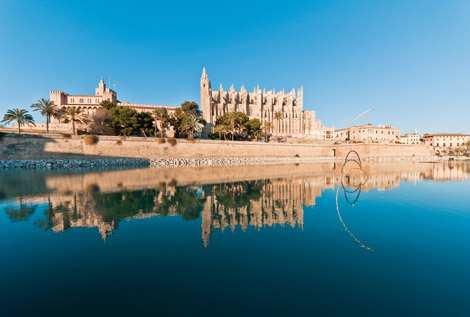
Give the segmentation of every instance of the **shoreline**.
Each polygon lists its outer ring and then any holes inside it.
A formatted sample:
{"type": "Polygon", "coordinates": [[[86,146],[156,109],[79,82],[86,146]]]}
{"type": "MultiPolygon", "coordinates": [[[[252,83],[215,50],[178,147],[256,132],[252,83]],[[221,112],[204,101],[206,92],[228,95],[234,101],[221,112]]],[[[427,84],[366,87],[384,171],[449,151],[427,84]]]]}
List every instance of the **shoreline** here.
{"type": "Polygon", "coordinates": [[[10,170],[14,169],[31,170],[44,170],[67,169],[95,169],[118,168],[141,167],[149,167],[149,161],[144,159],[132,158],[92,158],[94,159],[82,158],[78,159],[74,158],[61,158],[59,159],[22,159],[14,160],[16,159],[0,160],[0,170],[10,170]]]}
{"type": "MultiPolygon", "coordinates": [[[[195,158],[167,157],[165,158],[146,159],[144,158],[61,158],[39,159],[6,159],[0,160],[0,170],[12,170],[16,169],[27,170],[48,170],[71,169],[83,169],[94,170],[110,168],[154,168],[171,169],[189,167],[222,167],[239,166],[262,165],[297,164],[338,163],[342,163],[345,158],[319,157],[205,157],[195,158]]],[[[423,163],[434,163],[450,161],[446,159],[437,159],[434,157],[415,157],[413,158],[396,156],[398,157],[368,157],[362,158],[362,162],[400,162],[423,163]]],[[[470,159],[454,160],[468,162],[470,159]]]]}

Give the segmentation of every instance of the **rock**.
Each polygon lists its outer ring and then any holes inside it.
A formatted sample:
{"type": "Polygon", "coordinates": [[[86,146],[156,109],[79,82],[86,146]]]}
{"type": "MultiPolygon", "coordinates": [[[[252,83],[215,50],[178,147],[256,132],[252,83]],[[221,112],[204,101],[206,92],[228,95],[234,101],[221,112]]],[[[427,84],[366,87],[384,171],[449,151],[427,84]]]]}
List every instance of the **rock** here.
{"type": "Polygon", "coordinates": [[[94,168],[117,167],[145,167],[149,166],[149,161],[145,159],[109,159],[105,158],[101,159],[75,159],[65,160],[53,159],[31,160],[0,160],[0,168],[5,169],[59,169],[82,168],[94,168]]]}

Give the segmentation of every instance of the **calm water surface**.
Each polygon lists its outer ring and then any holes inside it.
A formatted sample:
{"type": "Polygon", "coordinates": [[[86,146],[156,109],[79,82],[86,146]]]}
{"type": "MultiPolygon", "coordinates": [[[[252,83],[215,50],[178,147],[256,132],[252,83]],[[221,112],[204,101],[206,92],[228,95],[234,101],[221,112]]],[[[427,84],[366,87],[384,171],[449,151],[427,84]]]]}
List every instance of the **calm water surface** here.
{"type": "Polygon", "coordinates": [[[343,170],[334,165],[218,168],[167,170],[146,169],[121,171],[83,172],[0,172],[0,316],[145,315],[277,315],[300,314],[319,315],[470,316],[470,163],[401,164],[371,165],[343,170]]]}

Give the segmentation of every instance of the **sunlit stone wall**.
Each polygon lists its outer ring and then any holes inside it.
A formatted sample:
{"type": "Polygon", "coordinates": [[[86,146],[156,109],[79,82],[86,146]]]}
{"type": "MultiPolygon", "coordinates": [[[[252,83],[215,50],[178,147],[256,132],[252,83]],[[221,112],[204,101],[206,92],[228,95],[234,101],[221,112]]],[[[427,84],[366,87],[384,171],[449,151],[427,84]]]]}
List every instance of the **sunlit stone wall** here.
{"type": "Polygon", "coordinates": [[[0,145],[0,158],[49,158],[55,155],[78,155],[118,157],[160,158],[162,157],[175,158],[252,157],[276,157],[281,158],[286,157],[340,159],[344,158],[350,150],[356,150],[362,158],[430,158],[434,155],[432,149],[426,145],[375,144],[358,144],[322,145],[251,142],[202,140],[192,141],[177,139],[176,144],[162,143],[153,138],[148,139],[132,137],[125,138],[117,137],[101,136],[96,144],[88,145],[84,143],[81,136],[74,136],[67,138],[58,136],[49,138],[41,137],[4,137],[0,145]]]}

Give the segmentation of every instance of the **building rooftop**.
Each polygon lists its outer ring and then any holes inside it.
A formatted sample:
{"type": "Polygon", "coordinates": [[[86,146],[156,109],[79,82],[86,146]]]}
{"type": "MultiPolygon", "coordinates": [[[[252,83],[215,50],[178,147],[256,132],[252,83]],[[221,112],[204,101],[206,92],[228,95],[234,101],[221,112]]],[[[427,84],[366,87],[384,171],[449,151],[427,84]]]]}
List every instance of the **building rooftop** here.
{"type": "Polygon", "coordinates": [[[470,134],[458,133],[426,133],[422,136],[425,137],[442,136],[469,136],[470,138],[470,134]]]}
{"type": "Polygon", "coordinates": [[[125,102],[119,102],[118,105],[121,106],[125,106],[135,108],[146,109],[150,109],[165,108],[171,110],[175,110],[179,107],[175,106],[164,105],[150,104],[140,104],[125,102]]]}
{"type": "Polygon", "coordinates": [[[378,125],[374,125],[370,123],[367,124],[357,125],[356,125],[349,127],[337,129],[336,131],[340,131],[355,128],[368,128],[385,129],[399,129],[388,124],[378,125]]]}

